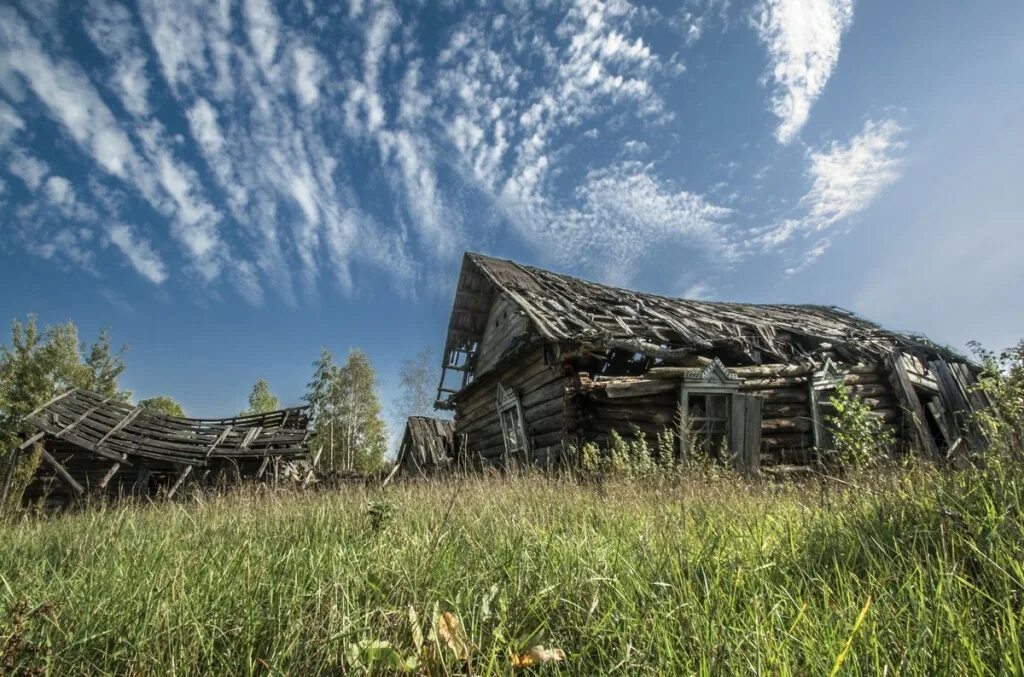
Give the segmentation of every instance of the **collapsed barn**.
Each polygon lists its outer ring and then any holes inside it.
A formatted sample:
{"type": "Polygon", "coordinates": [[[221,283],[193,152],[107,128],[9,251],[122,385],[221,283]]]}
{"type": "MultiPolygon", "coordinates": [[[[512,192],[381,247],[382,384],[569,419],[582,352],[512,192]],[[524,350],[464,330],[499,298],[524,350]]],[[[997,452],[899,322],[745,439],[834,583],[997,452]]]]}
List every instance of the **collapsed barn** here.
{"type": "Polygon", "coordinates": [[[283,473],[296,474],[308,455],[307,434],[308,419],[305,408],[290,408],[262,414],[220,419],[199,419],[171,417],[82,389],[73,389],[43,405],[24,419],[34,431],[13,453],[0,493],[0,504],[8,497],[13,473],[20,457],[37,449],[41,460],[22,496],[22,503],[44,502],[51,507],[58,507],[88,495],[128,496],[174,496],[190,483],[210,485],[276,479],[283,473]]]}
{"type": "Polygon", "coordinates": [[[422,416],[409,416],[395,462],[403,473],[422,474],[449,468],[456,458],[456,448],[454,432],[454,424],[453,420],[422,416]]]}
{"type": "Polygon", "coordinates": [[[613,430],[629,438],[637,431],[649,437],[686,425],[689,443],[710,450],[728,448],[746,468],[812,463],[828,445],[830,395],[840,383],[870,406],[873,414],[891,426],[901,444],[937,456],[974,439],[969,422],[972,413],[987,403],[975,389],[978,369],[958,353],[919,336],[890,331],[839,308],[813,305],[763,305],[686,300],[615,288],[508,261],[468,252],[463,259],[445,344],[437,407],[455,411],[455,435],[464,436],[467,452],[480,464],[502,464],[514,461],[550,464],[566,458],[566,451],[587,442],[607,445],[613,430]]]}

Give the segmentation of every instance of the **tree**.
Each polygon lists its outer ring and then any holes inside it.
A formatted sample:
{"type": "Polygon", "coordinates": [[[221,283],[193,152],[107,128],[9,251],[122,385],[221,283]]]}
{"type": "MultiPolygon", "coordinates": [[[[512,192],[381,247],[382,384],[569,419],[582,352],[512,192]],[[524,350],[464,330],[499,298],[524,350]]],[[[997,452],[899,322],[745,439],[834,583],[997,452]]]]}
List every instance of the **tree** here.
{"type": "Polygon", "coordinates": [[[267,381],[263,378],[259,378],[254,385],[251,391],[248,400],[250,406],[239,414],[243,416],[266,413],[277,410],[280,406],[278,398],[272,394],[267,381]]]}
{"type": "Polygon", "coordinates": [[[335,469],[354,469],[369,473],[382,465],[386,446],[385,424],[381,416],[381,407],[376,387],[376,375],[368,357],[362,351],[354,349],[350,352],[344,365],[339,367],[331,353],[324,348],[319,359],[314,363],[315,371],[304,398],[310,406],[313,430],[312,448],[323,448],[322,464],[335,469]]]}
{"type": "MultiPolygon", "coordinates": [[[[10,346],[0,346],[0,474],[6,471],[10,450],[29,432],[24,426],[24,417],[52,398],[74,387],[96,389],[104,395],[126,400],[131,394],[118,388],[117,379],[124,370],[123,351],[115,355],[110,352],[108,332],[103,331],[84,359],[77,329],[71,321],[39,330],[36,316],[30,315],[24,324],[16,320],[12,321],[10,346]]],[[[20,482],[31,476],[32,468],[22,464],[15,481],[20,482]]]]}
{"type": "Polygon", "coordinates": [[[109,330],[104,327],[90,349],[84,361],[81,378],[83,387],[108,397],[112,396],[124,401],[130,398],[131,392],[119,390],[117,380],[126,368],[123,357],[128,347],[123,346],[116,355],[111,352],[109,340],[109,330]]]}
{"type": "Polygon", "coordinates": [[[399,373],[399,381],[401,393],[394,405],[400,421],[403,425],[408,416],[428,416],[434,414],[434,404],[436,393],[436,379],[434,367],[434,350],[429,346],[424,348],[412,359],[403,360],[399,373]]]}
{"type": "Polygon", "coordinates": [[[182,418],[186,416],[184,411],[180,404],[170,397],[161,395],[139,401],[139,406],[163,415],[182,418]]]}

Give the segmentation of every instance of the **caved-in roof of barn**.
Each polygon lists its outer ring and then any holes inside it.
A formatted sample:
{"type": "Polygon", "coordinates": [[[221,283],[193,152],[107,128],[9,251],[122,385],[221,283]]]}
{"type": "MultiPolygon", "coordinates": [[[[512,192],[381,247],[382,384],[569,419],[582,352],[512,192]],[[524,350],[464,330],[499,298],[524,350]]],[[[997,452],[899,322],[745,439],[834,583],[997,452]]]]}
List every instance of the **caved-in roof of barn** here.
{"type": "Polygon", "coordinates": [[[790,362],[815,353],[823,342],[851,361],[881,356],[896,348],[917,354],[930,353],[963,360],[955,351],[935,344],[923,336],[891,331],[839,307],[804,304],[755,304],[690,300],[617,288],[510,261],[468,252],[464,258],[449,328],[446,352],[481,337],[493,294],[502,293],[529,318],[540,337],[551,341],[587,343],[602,347],[632,350],[654,356],[707,350],[724,349],[748,356],[751,362],[790,362]]]}

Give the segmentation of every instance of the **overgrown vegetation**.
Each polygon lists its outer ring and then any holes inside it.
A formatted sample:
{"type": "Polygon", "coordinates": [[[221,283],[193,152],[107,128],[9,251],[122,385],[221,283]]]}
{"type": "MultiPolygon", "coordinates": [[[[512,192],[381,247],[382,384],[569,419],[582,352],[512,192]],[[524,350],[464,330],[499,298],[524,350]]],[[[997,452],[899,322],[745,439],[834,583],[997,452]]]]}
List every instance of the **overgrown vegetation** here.
{"type": "Polygon", "coordinates": [[[872,415],[871,407],[859,397],[852,395],[844,385],[840,384],[830,396],[831,411],[824,416],[830,443],[819,452],[819,461],[828,471],[841,472],[867,467],[880,461],[891,455],[895,447],[895,439],[891,428],[878,417],[872,415]]]}
{"type": "Polygon", "coordinates": [[[62,673],[285,673],[392,672],[506,674],[539,646],[566,654],[540,669],[575,674],[785,673],[826,674],[840,665],[861,673],[1004,673],[1024,669],[1024,536],[1021,467],[1003,464],[980,472],[944,473],[919,468],[894,476],[848,475],[842,484],[767,485],[732,476],[661,483],[625,479],[589,484],[539,475],[395,485],[384,491],[356,486],[343,493],[309,494],[242,493],[188,504],[97,506],[80,513],[0,526],[0,665],[62,673]]]}

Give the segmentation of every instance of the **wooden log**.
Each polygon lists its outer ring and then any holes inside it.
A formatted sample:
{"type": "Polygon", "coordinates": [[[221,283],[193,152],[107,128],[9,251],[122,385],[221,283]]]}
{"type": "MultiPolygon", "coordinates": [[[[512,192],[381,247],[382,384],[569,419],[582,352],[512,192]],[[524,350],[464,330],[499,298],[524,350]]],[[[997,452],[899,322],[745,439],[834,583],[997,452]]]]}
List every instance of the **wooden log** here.
{"type": "Polygon", "coordinates": [[[174,484],[170,489],[167,495],[167,498],[172,498],[194,470],[194,466],[188,464],[182,471],[174,484]]]}
{"type": "Polygon", "coordinates": [[[775,389],[753,389],[749,390],[741,387],[739,391],[748,394],[754,394],[763,397],[767,403],[771,402],[786,403],[796,403],[807,402],[808,395],[806,388],[802,389],[791,388],[775,389]]]}
{"type": "Polygon", "coordinates": [[[924,410],[904,367],[900,352],[891,353],[887,362],[890,372],[890,379],[901,405],[908,413],[910,426],[922,451],[934,457],[938,457],[938,450],[928,428],[924,410]]]}
{"type": "Polygon", "coordinates": [[[616,381],[608,382],[604,389],[605,396],[610,399],[642,397],[648,395],[667,392],[676,392],[678,388],[677,384],[670,381],[653,379],[654,380],[616,381]]]}
{"type": "Polygon", "coordinates": [[[85,490],[71,475],[58,460],[51,455],[44,447],[42,450],[42,458],[46,463],[52,467],[64,484],[70,488],[79,496],[83,495],[85,490]]]}
{"type": "Polygon", "coordinates": [[[792,432],[809,433],[813,430],[813,425],[811,420],[803,418],[784,418],[782,419],[763,419],[761,427],[764,432],[769,435],[776,433],[785,433],[792,432]]]}

